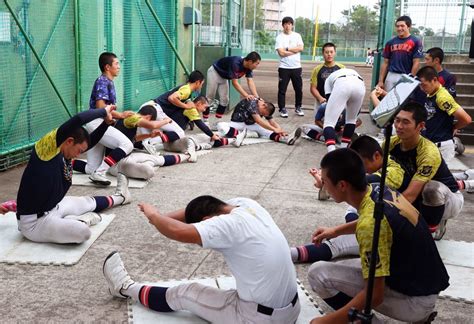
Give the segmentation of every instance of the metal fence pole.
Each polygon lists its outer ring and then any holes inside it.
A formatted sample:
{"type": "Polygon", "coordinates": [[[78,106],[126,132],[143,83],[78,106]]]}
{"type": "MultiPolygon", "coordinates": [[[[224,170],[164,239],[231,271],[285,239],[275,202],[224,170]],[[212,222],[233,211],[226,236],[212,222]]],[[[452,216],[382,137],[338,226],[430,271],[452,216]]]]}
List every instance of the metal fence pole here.
{"type": "Polygon", "coordinates": [[[460,54],[461,50],[462,50],[465,36],[464,30],[465,16],[466,12],[467,0],[463,0],[462,7],[461,17],[459,27],[459,29],[457,41],[457,54],[460,54]]]}

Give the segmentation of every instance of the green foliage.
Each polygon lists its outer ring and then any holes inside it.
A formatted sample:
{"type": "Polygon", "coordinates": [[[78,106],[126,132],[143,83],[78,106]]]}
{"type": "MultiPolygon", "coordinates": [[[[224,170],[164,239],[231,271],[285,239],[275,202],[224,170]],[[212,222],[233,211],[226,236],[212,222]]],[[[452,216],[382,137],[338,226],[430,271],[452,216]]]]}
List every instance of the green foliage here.
{"type": "Polygon", "coordinates": [[[366,6],[360,5],[353,5],[350,10],[344,10],[341,12],[344,18],[345,22],[342,27],[346,34],[352,38],[364,38],[365,35],[369,34],[376,33],[379,25],[378,12],[366,6]]]}
{"type": "MultiPolygon", "coordinates": [[[[246,6],[244,16],[244,21],[245,25],[242,27],[245,29],[253,29],[254,17],[254,7],[255,9],[255,30],[264,30],[264,17],[263,4],[263,0],[246,0],[246,6]]],[[[241,4],[243,7],[243,0],[241,4]]]]}
{"type": "Polygon", "coordinates": [[[256,38],[255,44],[258,45],[274,45],[275,43],[275,37],[271,34],[263,30],[257,30],[255,34],[256,38]]]}

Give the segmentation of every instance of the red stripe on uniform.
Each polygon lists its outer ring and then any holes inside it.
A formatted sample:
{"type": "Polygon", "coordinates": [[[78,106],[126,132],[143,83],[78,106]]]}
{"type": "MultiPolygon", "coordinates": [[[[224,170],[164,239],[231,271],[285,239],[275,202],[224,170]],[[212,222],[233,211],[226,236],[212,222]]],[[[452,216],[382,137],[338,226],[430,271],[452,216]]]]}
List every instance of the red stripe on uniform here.
{"type": "Polygon", "coordinates": [[[151,289],[151,286],[145,286],[141,289],[140,294],[140,300],[143,306],[148,307],[149,307],[149,301],[148,303],[149,293],[151,289]]]}
{"type": "Polygon", "coordinates": [[[106,196],[106,198],[108,202],[108,208],[112,207],[114,204],[113,198],[110,196],[106,196]]]}
{"type": "Polygon", "coordinates": [[[165,143],[169,142],[169,139],[167,135],[163,133],[161,136],[162,141],[165,143]]]}
{"type": "Polygon", "coordinates": [[[104,162],[110,166],[112,166],[116,164],[117,163],[111,156],[107,156],[104,158],[104,162]]]}
{"type": "Polygon", "coordinates": [[[280,136],[281,135],[276,135],[274,139],[274,141],[279,142],[280,136]]]}
{"type": "Polygon", "coordinates": [[[179,164],[181,161],[181,159],[179,155],[175,155],[175,160],[176,164],[179,164]]]}
{"type": "Polygon", "coordinates": [[[226,138],[221,138],[221,141],[223,145],[228,145],[228,139],[226,138]]]}
{"type": "Polygon", "coordinates": [[[299,252],[299,261],[302,262],[306,262],[308,259],[308,254],[305,246],[300,246],[302,247],[297,247],[297,248],[299,252]]]}
{"type": "Polygon", "coordinates": [[[234,132],[233,137],[236,137],[239,133],[240,132],[236,129],[234,129],[234,132]]]}
{"type": "Polygon", "coordinates": [[[336,141],[332,139],[328,140],[326,140],[325,143],[327,146],[331,145],[335,145],[336,143],[336,141]]]}
{"type": "Polygon", "coordinates": [[[218,118],[222,118],[223,116],[223,114],[220,114],[216,113],[215,117],[218,118]]]}
{"type": "Polygon", "coordinates": [[[345,143],[350,143],[351,142],[351,138],[342,137],[341,141],[345,143]]]}

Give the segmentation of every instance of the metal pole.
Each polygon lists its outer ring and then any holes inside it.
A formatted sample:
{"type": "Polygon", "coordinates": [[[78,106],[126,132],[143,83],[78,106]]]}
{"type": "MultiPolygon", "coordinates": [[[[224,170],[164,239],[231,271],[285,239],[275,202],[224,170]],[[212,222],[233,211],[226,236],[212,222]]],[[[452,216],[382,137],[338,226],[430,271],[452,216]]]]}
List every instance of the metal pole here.
{"type": "Polygon", "coordinates": [[[257,2],[258,1],[254,0],[253,20],[252,35],[252,47],[255,48],[255,37],[256,19],[256,6],[257,2]]]}
{"type": "Polygon", "coordinates": [[[279,0],[278,19],[278,20],[280,24],[282,19],[281,16],[281,11],[282,13],[281,6],[281,0],[279,0]]]}
{"type": "Polygon", "coordinates": [[[195,0],[192,0],[192,23],[191,34],[192,32],[191,41],[191,62],[192,60],[191,66],[191,70],[194,71],[195,69],[195,0]]]}
{"type": "MultiPolygon", "coordinates": [[[[26,80],[27,84],[30,84],[32,80],[32,66],[31,53],[26,46],[25,49],[25,68],[26,80]]],[[[29,24],[29,11],[28,9],[30,4],[30,0],[23,0],[23,15],[24,27],[27,35],[30,31],[29,24]]],[[[31,116],[31,94],[28,94],[27,99],[26,97],[27,103],[27,120],[28,138],[30,141],[32,137],[31,116]]]]}
{"type": "Polygon", "coordinates": [[[163,34],[164,35],[167,42],[176,56],[186,75],[189,76],[190,73],[188,69],[185,65],[172,41],[168,35],[165,29],[157,15],[151,4],[149,0],[146,0],[145,2],[150,11],[150,12],[158,25],[163,34]]]}
{"type": "Polygon", "coordinates": [[[76,81],[76,113],[82,112],[82,87],[81,80],[82,76],[81,69],[81,57],[80,28],[79,4],[79,0],[74,0],[74,23],[75,45],[76,49],[75,49],[76,81]]]}
{"type": "Polygon", "coordinates": [[[69,116],[73,117],[67,108],[66,104],[58,90],[54,82],[48,72],[41,59],[34,48],[30,39],[25,30],[21,24],[17,16],[11,7],[8,1],[9,0],[4,0],[5,3],[9,11],[18,27],[25,38],[25,40],[28,44],[32,52],[42,69],[45,74],[46,77],[52,86],[61,103],[69,116]]]}
{"type": "Polygon", "coordinates": [[[457,54],[460,54],[461,51],[463,46],[465,35],[464,31],[463,33],[464,27],[463,29],[464,26],[466,10],[465,9],[467,5],[467,0],[463,0],[462,7],[461,17],[460,22],[458,35],[457,54]]]}
{"type": "Polygon", "coordinates": [[[442,39],[441,48],[445,48],[444,44],[445,44],[446,26],[446,24],[448,13],[449,0],[446,0],[445,15],[444,19],[443,30],[442,39]]]}

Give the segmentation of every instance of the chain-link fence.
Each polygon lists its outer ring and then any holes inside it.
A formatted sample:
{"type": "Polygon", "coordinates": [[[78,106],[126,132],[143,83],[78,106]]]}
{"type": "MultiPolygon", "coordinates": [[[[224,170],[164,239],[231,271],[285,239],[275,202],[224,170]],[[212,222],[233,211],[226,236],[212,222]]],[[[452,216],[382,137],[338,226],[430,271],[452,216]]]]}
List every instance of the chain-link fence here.
{"type": "Polygon", "coordinates": [[[167,33],[174,47],[176,42],[176,1],[169,0],[140,1],[100,0],[96,1],[62,0],[36,1],[26,0],[3,0],[0,5],[0,171],[24,160],[31,145],[50,130],[58,126],[72,115],[87,108],[93,83],[100,74],[97,57],[104,51],[114,51],[121,63],[120,76],[114,80],[119,110],[128,109],[136,110],[145,101],[155,97],[175,84],[175,57],[163,33],[167,33]],[[159,24],[152,12],[159,13],[159,24]]]}
{"type": "MultiPolygon", "coordinates": [[[[274,47],[275,36],[281,31],[281,18],[285,15],[291,15],[295,20],[294,30],[301,34],[305,45],[302,59],[321,59],[321,46],[328,41],[336,44],[338,59],[350,61],[362,61],[366,58],[367,48],[376,49],[377,44],[380,10],[380,3],[376,1],[358,1],[340,0],[338,8],[345,8],[339,12],[331,8],[329,16],[320,9],[317,1],[298,2],[298,0],[279,1],[265,0],[241,0],[244,11],[243,20],[242,45],[244,54],[255,49],[268,58],[277,58],[274,47]],[[301,8],[307,9],[303,13],[301,8]]],[[[470,40],[470,25],[472,20],[473,10],[468,7],[469,0],[395,0],[394,5],[394,16],[386,23],[394,24],[397,17],[403,14],[411,16],[413,23],[411,33],[422,38],[425,48],[440,46],[448,53],[464,53],[468,52],[470,40]]]]}

